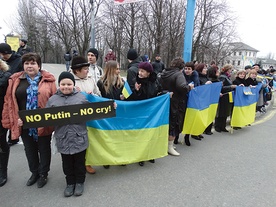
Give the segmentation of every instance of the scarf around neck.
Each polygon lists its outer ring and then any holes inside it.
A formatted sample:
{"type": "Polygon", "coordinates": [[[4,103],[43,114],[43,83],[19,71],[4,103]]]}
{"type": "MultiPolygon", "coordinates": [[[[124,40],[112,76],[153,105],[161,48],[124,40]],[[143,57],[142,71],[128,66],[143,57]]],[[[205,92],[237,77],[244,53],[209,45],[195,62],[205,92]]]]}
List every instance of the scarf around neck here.
{"type": "MultiPolygon", "coordinates": [[[[30,110],[37,109],[38,105],[38,84],[40,80],[41,74],[39,71],[38,74],[33,78],[35,79],[31,79],[29,75],[26,74],[26,77],[29,84],[30,84],[26,91],[27,93],[26,110],[30,110]]],[[[33,139],[36,141],[38,141],[38,135],[37,128],[29,128],[29,136],[33,136],[33,139]]]]}

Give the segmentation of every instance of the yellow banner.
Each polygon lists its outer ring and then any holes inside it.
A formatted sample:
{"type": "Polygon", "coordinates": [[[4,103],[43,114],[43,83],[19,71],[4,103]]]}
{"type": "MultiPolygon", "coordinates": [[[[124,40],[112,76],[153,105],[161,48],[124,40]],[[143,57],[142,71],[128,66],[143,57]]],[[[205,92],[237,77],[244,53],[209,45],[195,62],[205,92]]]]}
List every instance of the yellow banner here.
{"type": "Polygon", "coordinates": [[[10,45],[12,50],[15,51],[17,51],[19,47],[19,37],[17,36],[6,36],[6,43],[10,45]]]}

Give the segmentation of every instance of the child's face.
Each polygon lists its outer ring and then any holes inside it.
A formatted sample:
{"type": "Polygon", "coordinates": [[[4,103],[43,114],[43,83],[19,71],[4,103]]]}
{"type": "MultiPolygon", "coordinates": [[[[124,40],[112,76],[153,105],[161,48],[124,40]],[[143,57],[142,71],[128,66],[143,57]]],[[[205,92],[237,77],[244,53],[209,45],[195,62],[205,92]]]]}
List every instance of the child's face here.
{"type": "Polygon", "coordinates": [[[61,80],[59,85],[60,89],[61,92],[66,95],[73,93],[74,86],[74,82],[70,79],[68,78],[63,79],[61,80]]]}

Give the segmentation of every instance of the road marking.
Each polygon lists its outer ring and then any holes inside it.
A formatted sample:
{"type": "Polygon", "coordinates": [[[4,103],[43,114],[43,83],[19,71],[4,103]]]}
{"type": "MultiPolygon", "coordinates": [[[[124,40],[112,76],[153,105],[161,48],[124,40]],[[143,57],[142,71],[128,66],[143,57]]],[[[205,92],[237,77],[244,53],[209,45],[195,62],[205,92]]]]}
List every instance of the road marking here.
{"type": "Polygon", "coordinates": [[[251,124],[251,125],[255,125],[263,123],[269,120],[274,116],[276,112],[275,107],[273,107],[274,110],[270,113],[267,115],[262,119],[251,124]]]}

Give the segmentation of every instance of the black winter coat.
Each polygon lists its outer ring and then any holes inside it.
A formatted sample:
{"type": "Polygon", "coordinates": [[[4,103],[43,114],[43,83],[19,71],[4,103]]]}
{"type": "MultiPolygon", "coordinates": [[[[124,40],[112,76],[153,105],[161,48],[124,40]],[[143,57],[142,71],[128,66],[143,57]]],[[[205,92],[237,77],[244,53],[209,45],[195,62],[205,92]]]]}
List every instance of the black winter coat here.
{"type": "Polygon", "coordinates": [[[165,68],[164,63],[161,61],[155,60],[152,64],[154,72],[157,74],[162,72],[165,68]]]}
{"type": "Polygon", "coordinates": [[[242,84],[245,86],[247,86],[246,80],[244,79],[242,79],[238,77],[236,77],[236,78],[233,82],[233,84],[238,86],[242,84]]]}
{"type": "Polygon", "coordinates": [[[205,85],[205,84],[208,80],[208,79],[207,75],[201,74],[203,73],[198,73],[199,77],[200,86],[201,85],[205,85]]]}
{"type": "Polygon", "coordinates": [[[232,82],[229,78],[225,73],[221,73],[221,74],[218,79],[223,83],[222,89],[221,92],[223,95],[220,97],[218,107],[217,113],[217,117],[228,117],[231,113],[233,107],[233,103],[229,103],[229,96],[228,92],[230,92],[234,90],[231,88],[232,82]]]}
{"type": "MultiPolygon", "coordinates": [[[[5,96],[8,84],[8,80],[11,74],[11,73],[7,71],[5,72],[1,70],[0,71],[0,113],[1,111],[0,116],[0,120],[2,120],[2,113],[4,102],[4,96],[5,96]]],[[[6,132],[6,129],[3,128],[1,122],[0,124],[0,134],[1,136],[4,131],[5,130],[6,132]]]]}
{"type": "Polygon", "coordinates": [[[21,59],[21,55],[13,51],[12,50],[12,54],[10,58],[6,61],[9,66],[9,71],[12,75],[13,74],[17,72],[23,71],[22,63],[21,59]]]}
{"type": "Polygon", "coordinates": [[[158,92],[158,86],[156,80],[157,79],[156,73],[154,73],[154,72],[150,74],[149,78],[139,78],[138,73],[133,81],[138,82],[136,83],[141,84],[139,91],[138,91],[134,89],[132,94],[128,97],[127,101],[134,100],[142,100],[152,98],[157,96],[158,92]]]}
{"type": "Polygon", "coordinates": [[[181,113],[185,113],[186,106],[187,102],[187,95],[190,90],[190,87],[189,87],[185,78],[182,72],[177,68],[168,68],[163,70],[161,74],[161,82],[163,90],[166,90],[173,93],[170,103],[170,107],[169,128],[169,134],[172,135],[176,135],[176,133],[179,133],[179,124],[180,118],[179,114],[181,113]]]}
{"type": "Polygon", "coordinates": [[[103,81],[100,79],[97,83],[97,85],[101,93],[102,98],[103,97],[117,100],[121,100],[120,97],[121,93],[122,95],[122,91],[124,87],[123,85],[121,88],[119,88],[114,85],[113,85],[110,93],[107,93],[107,92],[104,87],[103,81]]]}
{"type": "Polygon", "coordinates": [[[138,57],[138,58],[134,60],[130,63],[129,62],[127,73],[127,81],[132,91],[136,90],[135,89],[136,75],[137,77],[138,71],[138,66],[141,61],[142,63],[142,61],[141,57],[138,57]]]}

